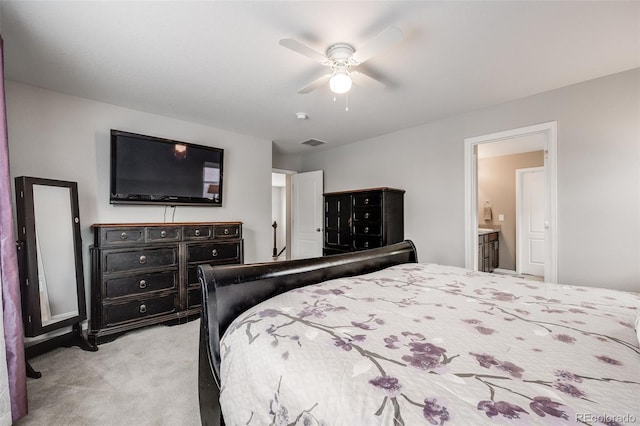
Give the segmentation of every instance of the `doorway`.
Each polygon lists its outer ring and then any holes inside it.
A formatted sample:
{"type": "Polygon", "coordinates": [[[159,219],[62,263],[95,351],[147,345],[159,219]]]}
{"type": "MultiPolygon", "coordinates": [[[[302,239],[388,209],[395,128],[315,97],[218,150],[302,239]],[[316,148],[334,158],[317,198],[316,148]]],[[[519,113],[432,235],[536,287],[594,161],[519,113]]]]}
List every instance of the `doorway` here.
{"type": "Polygon", "coordinates": [[[557,188],[556,180],[557,122],[549,122],[465,139],[465,267],[474,270],[478,270],[478,166],[478,153],[479,147],[499,146],[508,147],[514,152],[518,152],[518,144],[528,137],[534,135],[543,136],[544,164],[545,175],[544,182],[545,195],[543,228],[544,238],[544,278],[546,282],[557,282],[558,278],[557,265],[557,188]]]}
{"type": "Polygon", "coordinates": [[[323,170],[300,173],[293,171],[278,169],[272,169],[272,211],[273,245],[272,259],[276,261],[318,257],[322,256],[323,238],[323,170]]]}
{"type": "Polygon", "coordinates": [[[276,261],[281,260],[286,260],[288,257],[287,246],[290,239],[289,233],[290,225],[290,209],[288,201],[289,197],[288,195],[289,189],[287,183],[291,172],[280,170],[272,170],[272,227],[273,237],[272,260],[276,261]]]}

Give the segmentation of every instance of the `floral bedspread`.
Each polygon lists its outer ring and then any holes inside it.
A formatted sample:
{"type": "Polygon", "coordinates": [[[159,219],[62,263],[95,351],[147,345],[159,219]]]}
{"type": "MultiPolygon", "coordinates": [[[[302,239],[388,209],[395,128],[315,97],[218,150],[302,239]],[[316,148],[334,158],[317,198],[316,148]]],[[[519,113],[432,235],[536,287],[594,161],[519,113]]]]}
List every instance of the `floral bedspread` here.
{"type": "Polygon", "coordinates": [[[371,274],[325,282],[285,293],[254,307],[236,319],[222,339],[221,402],[226,425],[367,425],[593,424],[622,425],[640,422],[640,350],[633,322],[640,311],[640,294],[610,290],[549,284],[431,264],[404,264],[371,274]]]}

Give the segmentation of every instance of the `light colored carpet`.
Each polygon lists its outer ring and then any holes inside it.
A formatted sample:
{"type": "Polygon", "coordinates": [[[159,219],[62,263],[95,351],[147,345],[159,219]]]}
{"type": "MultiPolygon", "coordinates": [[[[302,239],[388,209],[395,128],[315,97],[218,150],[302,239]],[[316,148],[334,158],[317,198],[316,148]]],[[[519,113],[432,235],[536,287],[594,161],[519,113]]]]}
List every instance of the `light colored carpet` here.
{"type": "Polygon", "coordinates": [[[167,425],[196,426],[200,425],[198,397],[198,357],[199,319],[188,323],[174,326],[155,326],[130,332],[109,343],[100,344],[98,352],[87,352],[75,347],[57,349],[30,360],[31,365],[43,375],[40,379],[28,379],[27,383],[29,410],[29,415],[17,422],[16,426],[47,425],[102,425],[106,426],[133,425],[167,425]]]}

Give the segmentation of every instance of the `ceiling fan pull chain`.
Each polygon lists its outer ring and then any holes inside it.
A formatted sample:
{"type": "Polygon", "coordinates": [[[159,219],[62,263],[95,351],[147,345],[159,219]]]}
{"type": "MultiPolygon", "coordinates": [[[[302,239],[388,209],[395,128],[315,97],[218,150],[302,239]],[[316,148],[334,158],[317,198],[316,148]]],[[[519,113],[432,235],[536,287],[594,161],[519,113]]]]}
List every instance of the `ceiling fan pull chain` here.
{"type": "Polygon", "coordinates": [[[349,112],[347,111],[349,111],[348,102],[349,97],[348,95],[348,91],[345,95],[345,106],[346,104],[345,111],[349,112]]]}

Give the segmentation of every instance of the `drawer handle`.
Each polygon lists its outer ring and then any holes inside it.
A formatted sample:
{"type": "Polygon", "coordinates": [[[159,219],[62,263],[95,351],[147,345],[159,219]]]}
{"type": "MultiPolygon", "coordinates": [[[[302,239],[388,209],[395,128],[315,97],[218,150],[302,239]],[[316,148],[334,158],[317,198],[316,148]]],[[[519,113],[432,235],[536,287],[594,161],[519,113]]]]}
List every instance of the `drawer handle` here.
{"type": "Polygon", "coordinates": [[[122,232],[120,235],[120,239],[122,240],[126,240],[127,238],[128,237],[126,232],[122,232]]]}
{"type": "Polygon", "coordinates": [[[142,315],[143,314],[147,312],[147,308],[145,304],[142,304],[141,306],[140,304],[139,311],[142,315]]]}
{"type": "Polygon", "coordinates": [[[229,234],[229,229],[227,228],[224,229],[224,234],[227,235],[229,234]]]}
{"type": "Polygon", "coordinates": [[[161,231],[160,235],[163,239],[164,238],[167,236],[167,233],[164,229],[163,231],[161,231]]]}
{"type": "Polygon", "coordinates": [[[194,233],[195,236],[199,236],[201,235],[201,231],[198,229],[196,229],[194,233]]]}
{"type": "Polygon", "coordinates": [[[141,264],[145,264],[147,260],[146,256],[142,255],[139,258],[139,263],[141,264]]]}
{"type": "Polygon", "coordinates": [[[365,248],[368,248],[369,246],[369,242],[365,242],[364,245],[365,248]]]}
{"type": "Polygon", "coordinates": [[[364,228],[364,233],[368,233],[369,232],[369,228],[367,227],[364,228]]]}
{"type": "Polygon", "coordinates": [[[147,283],[146,280],[142,279],[144,280],[140,280],[139,284],[139,288],[141,289],[145,289],[147,287],[147,283]]]}
{"type": "Polygon", "coordinates": [[[212,255],[213,257],[217,257],[218,256],[218,252],[217,249],[213,249],[212,251],[212,255]]]}
{"type": "Polygon", "coordinates": [[[364,203],[365,205],[369,204],[369,199],[367,198],[365,198],[364,203]]]}
{"type": "Polygon", "coordinates": [[[367,219],[368,219],[370,215],[369,214],[368,212],[364,214],[364,218],[367,219]]]}

